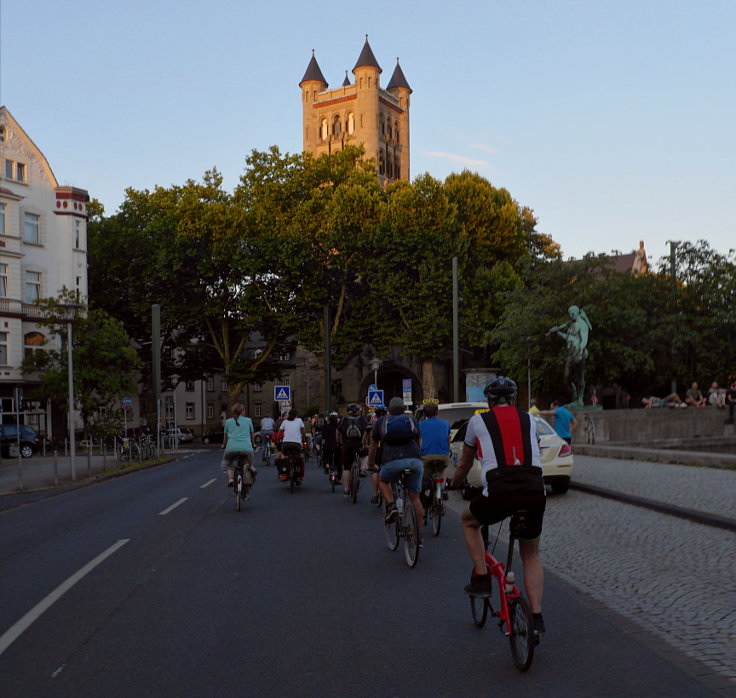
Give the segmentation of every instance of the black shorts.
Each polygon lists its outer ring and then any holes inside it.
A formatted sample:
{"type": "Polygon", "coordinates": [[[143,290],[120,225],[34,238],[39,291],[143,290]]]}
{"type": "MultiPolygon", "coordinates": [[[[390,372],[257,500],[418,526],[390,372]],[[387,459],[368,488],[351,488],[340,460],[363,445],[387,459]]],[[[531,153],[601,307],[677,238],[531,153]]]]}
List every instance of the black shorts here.
{"type": "Polygon", "coordinates": [[[494,490],[492,482],[488,488],[489,494],[476,497],[469,505],[469,509],[474,518],[482,524],[489,525],[500,522],[522,509],[527,511],[526,522],[523,528],[519,529],[518,534],[522,539],[532,540],[538,538],[541,534],[546,503],[544,484],[540,473],[539,477],[530,478],[527,486],[498,487],[494,490]]]}

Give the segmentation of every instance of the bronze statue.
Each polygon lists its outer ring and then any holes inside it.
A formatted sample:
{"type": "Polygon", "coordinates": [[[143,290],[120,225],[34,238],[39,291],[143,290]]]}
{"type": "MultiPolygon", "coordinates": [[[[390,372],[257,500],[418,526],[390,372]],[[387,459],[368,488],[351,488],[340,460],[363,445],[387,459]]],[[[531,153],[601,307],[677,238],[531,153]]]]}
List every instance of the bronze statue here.
{"type": "Polygon", "coordinates": [[[585,361],[588,356],[587,346],[589,333],[592,326],[584,310],[573,304],[568,310],[570,320],[564,324],[550,328],[547,334],[556,334],[565,339],[568,353],[564,374],[565,383],[571,395],[571,405],[576,406],[583,406],[585,387],[584,373],[585,361]]]}

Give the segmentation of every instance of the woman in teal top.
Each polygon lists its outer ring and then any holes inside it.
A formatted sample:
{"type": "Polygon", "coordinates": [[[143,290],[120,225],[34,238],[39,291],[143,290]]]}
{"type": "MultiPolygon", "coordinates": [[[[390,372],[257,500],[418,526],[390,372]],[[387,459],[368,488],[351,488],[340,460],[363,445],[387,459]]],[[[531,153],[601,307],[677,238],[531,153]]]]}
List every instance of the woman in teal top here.
{"type": "Polygon", "coordinates": [[[224,425],[224,436],[223,443],[224,455],[221,468],[228,476],[228,487],[233,486],[233,463],[241,458],[249,466],[253,466],[253,455],[254,451],[252,437],[254,429],[251,419],[243,416],[244,408],[242,404],[238,403],[233,406],[233,417],[227,419],[224,425]]]}

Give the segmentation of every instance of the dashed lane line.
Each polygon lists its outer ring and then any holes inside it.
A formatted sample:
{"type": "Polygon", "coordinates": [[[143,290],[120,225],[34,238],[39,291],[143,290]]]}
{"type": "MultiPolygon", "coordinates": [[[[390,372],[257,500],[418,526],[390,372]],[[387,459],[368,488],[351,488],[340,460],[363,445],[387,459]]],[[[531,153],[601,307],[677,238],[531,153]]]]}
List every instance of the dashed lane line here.
{"type": "Polygon", "coordinates": [[[5,651],[23,632],[68,591],[95,568],[124,545],[128,543],[130,539],[121,539],[84,566],[55,589],[20,619],[0,637],[0,655],[2,655],[5,651]]]}
{"type": "Polygon", "coordinates": [[[200,488],[203,489],[207,487],[216,482],[217,482],[217,479],[214,478],[201,485],[200,488]]]}
{"type": "Polygon", "coordinates": [[[188,497],[184,497],[179,500],[159,513],[159,516],[164,516],[166,515],[179,506],[188,500],[188,497]]]}

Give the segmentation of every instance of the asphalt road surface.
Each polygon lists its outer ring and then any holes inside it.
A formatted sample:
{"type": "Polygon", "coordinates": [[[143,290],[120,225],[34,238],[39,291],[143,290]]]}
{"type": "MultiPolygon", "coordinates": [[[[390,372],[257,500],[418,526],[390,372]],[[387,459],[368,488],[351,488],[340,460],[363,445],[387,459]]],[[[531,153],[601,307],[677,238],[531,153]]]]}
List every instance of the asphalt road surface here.
{"type": "Polygon", "coordinates": [[[544,612],[548,630],[526,675],[513,668],[507,640],[490,621],[482,631],[472,625],[467,597],[462,590],[470,570],[456,511],[449,511],[438,539],[427,530],[417,568],[408,569],[400,552],[386,549],[380,512],[370,505],[366,486],[355,505],[330,490],[326,478],[310,461],[304,486],[294,494],[275,478],[275,468],[261,468],[251,499],[239,513],[219,471],[220,452],[212,449],[166,465],[93,485],[0,513],[0,691],[7,696],[347,696],[696,696],[719,695],[691,660],[553,574],[547,574],[544,612]]]}

